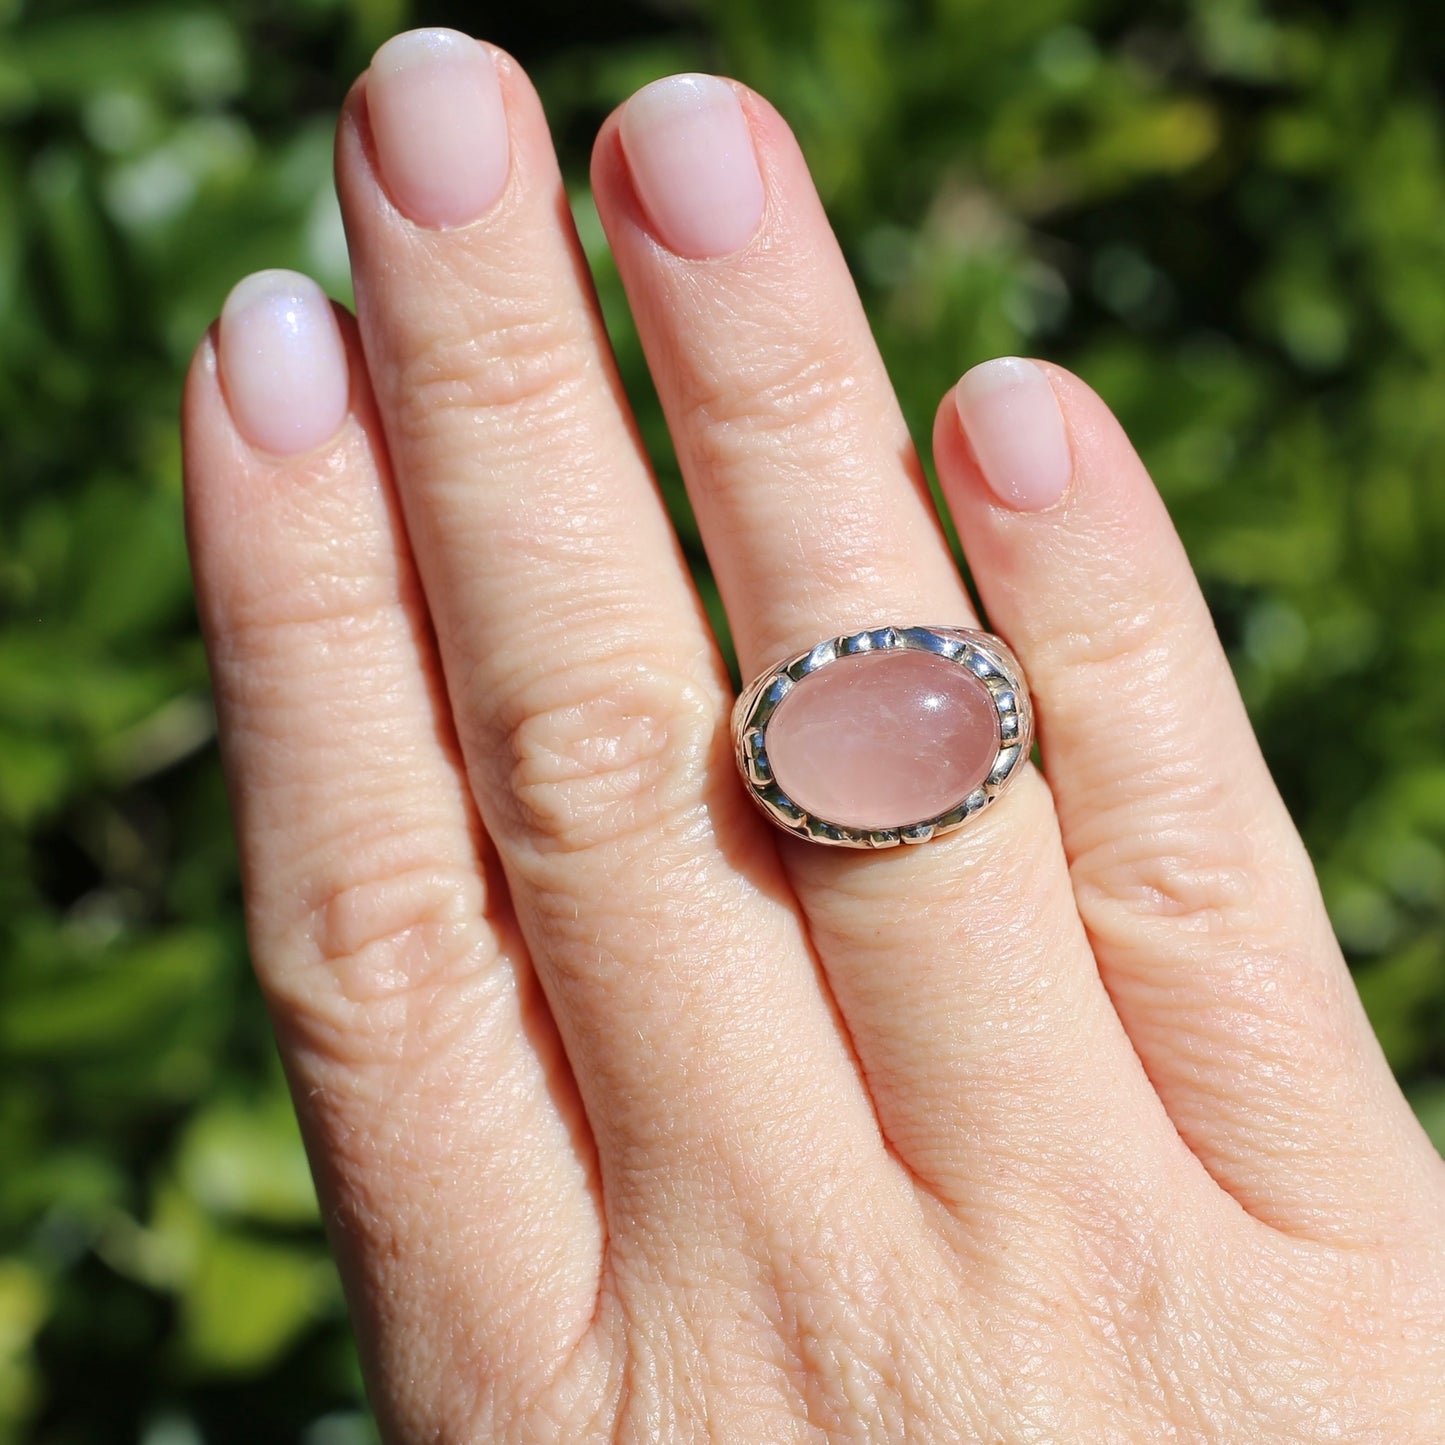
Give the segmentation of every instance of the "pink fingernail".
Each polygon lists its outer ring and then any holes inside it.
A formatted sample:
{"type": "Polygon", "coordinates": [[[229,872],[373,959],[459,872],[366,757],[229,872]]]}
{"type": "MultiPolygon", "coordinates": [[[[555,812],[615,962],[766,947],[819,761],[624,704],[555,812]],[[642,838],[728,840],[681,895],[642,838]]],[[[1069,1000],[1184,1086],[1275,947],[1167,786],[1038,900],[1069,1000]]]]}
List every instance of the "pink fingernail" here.
{"type": "Polygon", "coordinates": [[[764,190],[748,123],[732,86],[717,76],[684,73],[654,82],[633,94],[621,114],[620,129],[623,148],[637,193],[660,240],[676,254],[693,259],[722,257],[740,248],[755,235],[763,213],[764,190]]]}
{"type": "Polygon", "coordinates": [[[305,276],[288,270],[266,270],[246,277],[231,290],[221,313],[219,332],[219,368],[231,414],[238,430],[251,445],[278,456],[296,455],[321,446],[335,435],[348,413],[349,375],[345,346],[330,302],[317,284],[305,276]]]}
{"type": "Polygon", "coordinates": [[[1063,419],[1053,388],[1044,372],[1034,362],[1014,356],[985,361],[969,370],[956,385],[955,401],[962,426],[985,480],[999,502],[1013,510],[1042,511],[1060,500],[1072,479],[1072,457],[1063,419]]]}
{"type": "Polygon", "coordinates": [[[397,35],[377,49],[366,78],[367,109],[382,178],[398,208],[418,225],[431,228],[463,226],[479,218],[502,195],[509,169],[509,145],[505,111],[496,71],[488,50],[472,38],[450,29],[425,29],[397,35]]]}

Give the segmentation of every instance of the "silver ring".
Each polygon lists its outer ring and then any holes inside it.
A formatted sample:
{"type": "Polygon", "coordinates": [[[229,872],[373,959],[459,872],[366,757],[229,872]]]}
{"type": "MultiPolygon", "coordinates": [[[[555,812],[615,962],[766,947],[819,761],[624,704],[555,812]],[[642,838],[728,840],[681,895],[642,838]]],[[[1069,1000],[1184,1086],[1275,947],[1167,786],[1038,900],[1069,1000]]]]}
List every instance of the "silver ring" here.
{"type": "Polygon", "coordinates": [[[1022,668],[1010,648],[994,634],[962,628],[927,626],[882,626],[827,639],[765,671],[746,687],[733,708],[732,729],[737,767],[751,796],[773,822],[795,835],[826,845],[873,849],[931,840],[961,827],[991,804],[1022,769],[1033,742],[1033,710],[1022,668]],[[924,809],[928,816],[900,816],[924,809]]]}

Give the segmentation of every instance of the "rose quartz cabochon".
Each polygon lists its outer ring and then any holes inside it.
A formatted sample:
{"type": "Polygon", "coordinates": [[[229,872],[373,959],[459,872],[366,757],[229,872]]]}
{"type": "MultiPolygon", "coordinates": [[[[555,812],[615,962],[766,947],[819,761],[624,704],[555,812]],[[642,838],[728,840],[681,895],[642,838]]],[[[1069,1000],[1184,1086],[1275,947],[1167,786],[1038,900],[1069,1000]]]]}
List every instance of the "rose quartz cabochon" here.
{"type": "Polygon", "coordinates": [[[767,726],[766,747],[775,782],[796,804],[817,817],[841,826],[864,829],[899,828],[929,819],[957,805],[987,777],[1000,746],[999,719],[986,685],[960,664],[919,650],[893,650],[837,659],[798,681],[778,706],[767,726]]]}

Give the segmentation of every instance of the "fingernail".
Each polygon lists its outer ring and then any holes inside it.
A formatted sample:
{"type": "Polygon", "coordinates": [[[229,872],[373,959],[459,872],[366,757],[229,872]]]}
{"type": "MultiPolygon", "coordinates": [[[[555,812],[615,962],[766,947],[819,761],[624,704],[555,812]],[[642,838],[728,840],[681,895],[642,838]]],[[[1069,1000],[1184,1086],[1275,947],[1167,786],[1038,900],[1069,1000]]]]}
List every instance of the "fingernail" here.
{"type": "Polygon", "coordinates": [[[282,457],[316,449],[335,435],[348,413],[349,377],[345,347],[331,304],[320,287],[306,276],[287,270],[265,270],[246,277],[231,290],[221,313],[219,332],[219,370],[235,427],[252,446],[282,457]]]}
{"type": "Polygon", "coordinates": [[[660,240],[675,253],[691,259],[717,258],[737,250],[754,236],[763,214],[764,190],[749,127],[733,87],[717,76],[682,73],[642,87],[627,103],[619,120],[622,145],[637,193],[660,240]]]}
{"type": "Polygon", "coordinates": [[[955,402],[962,426],[984,479],[999,502],[1013,510],[1042,511],[1060,501],[1072,477],[1072,458],[1063,418],[1051,384],[1043,371],[1030,360],[1007,356],[982,363],[969,370],[955,387],[955,402]]]}
{"type": "Polygon", "coordinates": [[[489,50],[470,37],[448,28],[406,32],[385,42],[374,55],[366,81],[367,110],[382,178],[397,207],[414,222],[429,229],[463,226],[479,218],[502,194],[509,168],[508,130],[500,86],[489,50]]]}

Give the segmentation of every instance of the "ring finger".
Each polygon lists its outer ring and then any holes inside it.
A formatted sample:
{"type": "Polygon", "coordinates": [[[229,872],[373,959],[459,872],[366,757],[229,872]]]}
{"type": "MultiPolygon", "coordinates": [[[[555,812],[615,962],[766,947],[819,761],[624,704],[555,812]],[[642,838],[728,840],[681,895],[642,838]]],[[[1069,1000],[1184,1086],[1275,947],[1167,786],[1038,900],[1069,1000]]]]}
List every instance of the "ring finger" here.
{"type": "MultiPolygon", "coordinates": [[[[856,295],[792,136],[776,113],[756,96],[714,76],[679,76],[646,88],[603,128],[594,156],[593,179],[600,212],[622,274],[747,675],[834,634],[887,623],[971,625],[973,617],[856,295]]],[[[1075,906],[1048,789],[1028,767],[1006,801],[951,838],[872,856],[779,840],[888,1138],[918,1174],[947,1196],[978,1175],[977,1140],[1011,1155],[1022,1127],[1058,1142],[1041,1168],[1073,1169],[1080,1140],[1095,1149],[1111,1118],[1130,1120],[1117,1131],[1120,1150],[1138,1149],[1139,1104],[1162,1122],[1144,1137],[1157,1145],[1168,1131],[1099,980],[1075,906]]]]}

